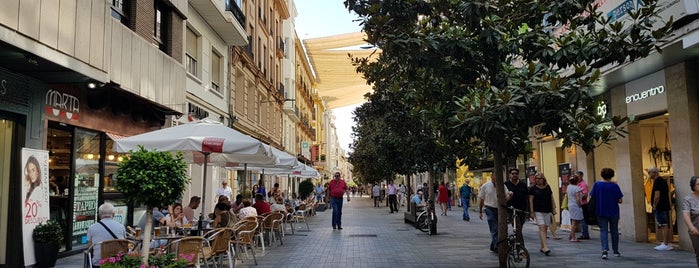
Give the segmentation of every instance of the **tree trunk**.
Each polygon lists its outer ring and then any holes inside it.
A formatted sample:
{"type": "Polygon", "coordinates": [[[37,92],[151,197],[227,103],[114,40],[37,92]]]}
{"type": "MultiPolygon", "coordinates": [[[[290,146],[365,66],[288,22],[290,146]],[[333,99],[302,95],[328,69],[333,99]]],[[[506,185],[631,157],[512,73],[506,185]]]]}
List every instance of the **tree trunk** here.
{"type": "MultiPolygon", "coordinates": [[[[498,210],[498,237],[497,241],[504,241],[506,238],[508,233],[507,220],[506,199],[504,186],[503,169],[503,158],[501,152],[496,151],[494,154],[494,167],[492,176],[495,176],[495,184],[497,196],[498,210]]],[[[507,267],[506,259],[507,243],[498,243],[498,251],[499,267],[507,267]]]]}
{"type": "Polygon", "coordinates": [[[142,250],[141,255],[142,259],[141,260],[142,264],[148,266],[148,262],[149,252],[151,241],[151,232],[153,229],[153,208],[147,208],[145,216],[146,217],[146,221],[143,232],[142,250]]]}

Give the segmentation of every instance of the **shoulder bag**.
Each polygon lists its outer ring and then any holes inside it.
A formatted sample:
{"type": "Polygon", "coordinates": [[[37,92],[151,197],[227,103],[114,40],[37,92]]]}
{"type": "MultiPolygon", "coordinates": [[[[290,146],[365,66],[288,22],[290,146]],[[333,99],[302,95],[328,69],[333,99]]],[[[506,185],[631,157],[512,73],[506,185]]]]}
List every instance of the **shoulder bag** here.
{"type": "Polygon", "coordinates": [[[583,209],[585,220],[585,222],[589,225],[597,225],[599,224],[597,219],[596,208],[596,198],[592,195],[590,195],[588,199],[589,199],[588,203],[584,205],[583,204],[583,209]]]}

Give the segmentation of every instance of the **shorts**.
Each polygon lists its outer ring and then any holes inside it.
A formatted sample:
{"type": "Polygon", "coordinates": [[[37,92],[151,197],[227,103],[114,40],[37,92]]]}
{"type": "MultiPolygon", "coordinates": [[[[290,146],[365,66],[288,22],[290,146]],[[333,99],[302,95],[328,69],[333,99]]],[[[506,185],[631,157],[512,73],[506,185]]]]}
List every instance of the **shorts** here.
{"type": "Polygon", "coordinates": [[[664,227],[668,226],[669,222],[669,211],[654,211],[654,213],[656,224],[659,227],[664,227]]]}
{"type": "Polygon", "coordinates": [[[550,226],[552,221],[552,213],[540,212],[535,212],[536,220],[537,225],[542,226],[540,225],[550,226]]]}

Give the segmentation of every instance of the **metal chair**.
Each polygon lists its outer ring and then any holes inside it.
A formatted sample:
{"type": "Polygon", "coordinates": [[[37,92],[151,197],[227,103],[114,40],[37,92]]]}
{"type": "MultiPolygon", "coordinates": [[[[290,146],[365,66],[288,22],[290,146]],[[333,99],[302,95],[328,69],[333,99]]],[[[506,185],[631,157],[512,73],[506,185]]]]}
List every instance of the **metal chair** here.
{"type": "Polygon", "coordinates": [[[208,261],[212,260],[214,267],[218,267],[219,264],[222,264],[222,257],[224,256],[228,258],[228,266],[232,268],[235,261],[232,257],[230,243],[230,241],[234,231],[233,228],[217,228],[206,233],[204,236],[210,246],[205,246],[202,250],[203,260],[205,264],[208,268],[208,261]],[[218,261],[218,264],[215,262],[218,261]]]}
{"type": "Polygon", "coordinates": [[[93,256],[93,250],[98,246],[100,250],[100,254],[99,259],[103,259],[116,256],[120,253],[125,254],[131,253],[134,249],[136,247],[136,243],[130,240],[124,239],[114,239],[110,240],[106,240],[92,244],[91,246],[84,251],[85,260],[84,267],[93,267],[93,261],[95,256],[93,256]]]}
{"type": "MultiPolygon", "coordinates": [[[[173,241],[166,247],[170,252],[174,252],[176,255],[178,260],[186,260],[184,256],[192,254],[193,258],[188,265],[193,266],[199,267],[199,263],[200,257],[205,256],[204,247],[210,247],[207,240],[202,237],[198,236],[192,236],[183,238],[173,241]]],[[[205,262],[205,266],[208,267],[208,263],[205,262]]]]}
{"type": "Polygon", "coordinates": [[[310,231],[310,228],[307,221],[306,222],[307,214],[307,206],[306,204],[302,204],[298,207],[300,208],[294,212],[294,220],[297,224],[299,221],[303,221],[304,222],[306,226],[308,231],[310,231]]]}

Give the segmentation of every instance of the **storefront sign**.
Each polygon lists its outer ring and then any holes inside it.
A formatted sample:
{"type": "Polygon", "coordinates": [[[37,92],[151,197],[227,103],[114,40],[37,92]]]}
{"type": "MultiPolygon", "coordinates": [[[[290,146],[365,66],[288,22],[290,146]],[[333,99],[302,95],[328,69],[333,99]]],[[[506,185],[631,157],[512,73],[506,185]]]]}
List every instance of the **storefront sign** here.
{"type": "Polygon", "coordinates": [[[80,102],[78,98],[70,94],[64,93],[51,89],[46,94],[45,100],[46,106],[46,111],[47,115],[58,117],[64,117],[70,120],[78,120],[78,117],[80,109],[80,102]]]}
{"type": "Polygon", "coordinates": [[[5,95],[7,92],[7,82],[8,84],[7,80],[1,80],[0,83],[0,95],[5,95]]]}
{"type": "Polygon", "coordinates": [[[22,148],[22,174],[21,178],[22,218],[23,245],[24,253],[24,262],[26,266],[30,266],[35,263],[34,246],[32,235],[34,228],[40,223],[46,222],[49,218],[49,168],[49,151],[22,148]]]}
{"type": "MultiPolygon", "coordinates": [[[[672,17],[675,22],[686,16],[699,13],[699,3],[695,0],[659,0],[656,9],[660,18],[663,18],[655,21],[654,26],[659,27],[661,26],[672,17]]],[[[627,11],[639,9],[644,3],[640,0],[605,0],[599,1],[601,4],[597,11],[606,15],[610,22],[614,22],[620,20],[631,19],[628,15],[627,11]]]]}
{"type": "Polygon", "coordinates": [[[628,115],[642,115],[657,112],[661,112],[667,110],[667,100],[666,93],[668,89],[665,82],[665,75],[663,70],[662,70],[630,82],[625,85],[626,91],[624,102],[625,101],[628,115]]]}

